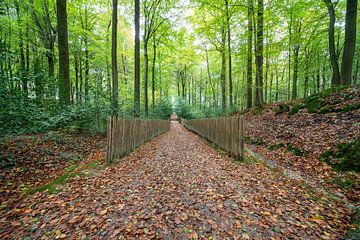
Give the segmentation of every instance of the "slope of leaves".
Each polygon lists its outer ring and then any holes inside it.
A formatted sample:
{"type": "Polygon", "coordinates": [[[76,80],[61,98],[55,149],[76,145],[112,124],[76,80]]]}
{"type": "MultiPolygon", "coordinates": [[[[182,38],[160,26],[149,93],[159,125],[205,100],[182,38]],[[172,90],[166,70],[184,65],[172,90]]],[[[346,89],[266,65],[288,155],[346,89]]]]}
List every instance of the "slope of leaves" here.
{"type": "Polygon", "coordinates": [[[248,147],[259,153],[266,158],[271,160],[284,169],[290,169],[304,178],[311,178],[315,183],[342,198],[346,195],[347,199],[354,203],[359,200],[360,192],[360,178],[358,173],[346,172],[337,172],[331,167],[325,163],[320,161],[321,156],[330,150],[335,151],[340,144],[347,144],[360,136],[360,109],[352,108],[347,108],[347,106],[360,106],[360,88],[348,88],[341,91],[330,91],[326,93],[314,95],[305,101],[298,101],[285,104],[285,106],[290,106],[287,110],[283,111],[278,110],[285,109],[284,104],[270,104],[264,107],[261,112],[253,110],[245,114],[246,131],[248,147]],[[302,104],[306,104],[296,113],[291,113],[291,109],[302,104]],[[310,102],[317,102],[319,109],[309,107],[310,102]],[[343,187],[342,181],[346,181],[351,183],[351,187],[343,187]],[[333,109],[327,112],[320,109],[333,109]]]}
{"type": "Polygon", "coordinates": [[[99,150],[103,151],[105,140],[103,135],[91,135],[57,131],[46,132],[33,135],[25,135],[7,136],[0,141],[0,196],[1,208],[5,208],[12,203],[19,200],[20,197],[52,181],[66,172],[70,166],[73,170],[76,165],[86,160],[88,155],[99,150]]]}
{"type": "Polygon", "coordinates": [[[10,210],[1,212],[0,238],[5,239],[25,238],[30,239],[166,239],[247,239],[337,239],[344,235],[345,231],[349,226],[350,209],[324,195],[320,195],[296,181],[292,181],[280,172],[271,169],[261,162],[246,163],[236,163],[230,158],[220,154],[201,139],[178,124],[173,124],[170,132],[164,134],[145,144],[117,164],[69,182],[58,195],[50,195],[44,192],[35,194],[19,203],[10,210]]]}

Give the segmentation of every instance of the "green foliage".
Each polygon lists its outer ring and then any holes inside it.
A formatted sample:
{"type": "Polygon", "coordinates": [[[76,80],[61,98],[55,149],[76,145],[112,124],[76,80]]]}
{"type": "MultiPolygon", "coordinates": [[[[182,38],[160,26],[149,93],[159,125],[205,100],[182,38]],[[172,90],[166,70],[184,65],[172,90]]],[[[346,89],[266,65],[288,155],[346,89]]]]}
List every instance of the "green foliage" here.
{"type": "Polygon", "coordinates": [[[291,108],[291,112],[290,110],[289,115],[293,115],[297,114],[300,110],[306,108],[306,105],[301,103],[302,104],[297,104],[291,108]]]}
{"type": "Polygon", "coordinates": [[[291,152],[297,156],[303,156],[304,154],[302,150],[300,148],[292,146],[293,145],[288,144],[286,150],[287,152],[291,152]]]}
{"type": "Polygon", "coordinates": [[[360,170],[360,137],[357,138],[347,143],[342,143],[337,146],[335,150],[330,150],[326,152],[321,155],[321,160],[327,163],[333,167],[335,169],[339,171],[352,171],[359,172],[360,170]]]}
{"type": "Polygon", "coordinates": [[[290,111],[290,106],[289,106],[285,104],[279,104],[277,111],[276,109],[276,114],[282,114],[290,111]]]}
{"type": "Polygon", "coordinates": [[[154,108],[150,115],[152,118],[165,119],[169,119],[173,111],[173,107],[171,102],[170,99],[165,99],[161,101],[154,107],[154,108]]]}
{"type": "Polygon", "coordinates": [[[15,133],[38,132],[42,132],[62,128],[66,128],[77,131],[88,130],[95,132],[105,132],[106,126],[107,116],[109,112],[107,105],[101,106],[91,104],[83,105],[73,105],[62,109],[57,101],[49,99],[45,104],[34,99],[24,99],[20,94],[12,94],[0,92],[0,132],[5,133],[15,133]]]}

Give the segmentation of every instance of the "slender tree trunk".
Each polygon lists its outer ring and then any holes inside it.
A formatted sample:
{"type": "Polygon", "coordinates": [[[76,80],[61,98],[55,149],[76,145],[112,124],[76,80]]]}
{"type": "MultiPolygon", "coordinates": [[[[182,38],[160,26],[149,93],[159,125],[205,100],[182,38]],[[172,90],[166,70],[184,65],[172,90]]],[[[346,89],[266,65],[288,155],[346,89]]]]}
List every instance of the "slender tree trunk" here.
{"type": "Polygon", "coordinates": [[[207,71],[210,87],[212,91],[213,101],[213,107],[215,107],[216,103],[216,94],[214,85],[212,79],[210,71],[210,64],[208,51],[206,48],[206,59],[207,67],[207,71]]]}
{"type": "Polygon", "coordinates": [[[263,43],[263,20],[264,9],[263,0],[258,0],[258,4],[257,9],[258,7],[257,18],[257,29],[256,34],[257,32],[256,41],[256,72],[257,75],[256,80],[256,98],[255,102],[256,106],[262,106],[264,101],[263,100],[263,43]]]}
{"type": "Polygon", "coordinates": [[[229,69],[228,71],[229,77],[228,75],[229,81],[229,100],[230,106],[232,109],[234,105],[233,102],[233,88],[232,69],[232,58],[231,39],[231,26],[230,19],[229,4],[228,0],[225,0],[226,5],[226,9],[227,27],[227,35],[228,53],[228,65],[229,69]]]}
{"type": "Polygon", "coordinates": [[[113,114],[116,115],[118,114],[118,76],[117,55],[117,35],[118,15],[118,0],[113,0],[113,4],[112,23],[112,72],[113,92],[113,100],[112,102],[113,114]]]}
{"type": "Polygon", "coordinates": [[[270,87],[269,91],[270,89],[269,94],[270,97],[269,102],[272,103],[272,91],[273,85],[272,87],[273,83],[273,79],[274,75],[272,70],[270,76],[270,87]]]}
{"type": "Polygon", "coordinates": [[[304,87],[304,97],[305,99],[308,95],[308,90],[309,74],[309,57],[307,53],[305,56],[305,70],[304,87]]]}
{"type": "Polygon", "coordinates": [[[252,97],[252,84],[252,79],[253,65],[252,67],[253,61],[252,63],[253,54],[252,56],[253,48],[252,44],[253,38],[253,25],[252,21],[253,15],[253,0],[249,0],[247,1],[248,7],[248,30],[247,35],[248,33],[247,48],[248,52],[247,53],[247,107],[248,109],[252,107],[253,98],[252,97]]]}
{"type": "Polygon", "coordinates": [[[76,103],[79,103],[79,59],[78,55],[75,55],[75,61],[74,59],[75,63],[75,87],[76,95],[75,100],[76,98],[76,103]]]}
{"type": "Polygon", "coordinates": [[[136,117],[140,117],[140,0],[135,0],[135,61],[134,82],[134,112],[136,117]]]}
{"type": "Polygon", "coordinates": [[[359,58],[358,56],[356,63],[355,73],[353,77],[353,85],[356,85],[358,77],[358,75],[360,64],[359,58]]]}
{"type": "Polygon", "coordinates": [[[268,56],[268,50],[267,48],[269,47],[266,47],[266,58],[265,63],[266,61],[265,67],[266,65],[265,76],[265,82],[264,97],[264,101],[266,104],[268,97],[268,77],[270,62],[269,62],[270,60],[268,56]]]}
{"type": "Polygon", "coordinates": [[[70,105],[70,77],[69,60],[68,37],[67,14],[66,4],[67,0],[56,0],[57,7],[57,11],[58,27],[57,25],[58,33],[59,59],[59,95],[61,104],[66,105],[70,105]]]}
{"type": "Polygon", "coordinates": [[[292,38],[292,29],[293,19],[292,12],[290,12],[290,22],[288,27],[289,35],[289,39],[288,56],[288,71],[287,88],[287,100],[290,100],[290,96],[291,80],[291,54],[292,48],[291,50],[292,38]]]}
{"type": "Polygon", "coordinates": [[[332,81],[332,85],[339,85],[340,83],[340,73],[338,61],[338,57],[336,52],[335,39],[335,15],[334,2],[333,4],[331,0],[324,0],[324,1],[327,6],[329,14],[329,26],[328,30],[329,46],[329,50],[331,63],[333,74],[332,81]]]}
{"type": "Polygon", "coordinates": [[[321,91],[320,86],[320,69],[318,66],[317,70],[316,79],[317,92],[320,92],[321,91]]]}
{"type": "Polygon", "coordinates": [[[28,95],[28,87],[25,64],[25,60],[24,47],[22,30],[21,21],[19,2],[15,1],[15,5],[17,16],[17,20],[19,28],[19,43],[20,61],[20,65],[19,74],[22,84],[22,89],[24,98],[27,99],[28,95]]]}
{"type": "Polygon", "coordinates": [[[83,66],[82,57],[80,54],[79,61],[79,78],[80,82],[79,95],[79,102],[82,103],[83,99],[83,66]]]}
{"type": "Polygon", "coordinates": [[[155,106],[155,70],[157,53],[156,46],[156,36],[154,33],[153,40],[153,54],[152,71],[152,110],[154,110],[155,106]]]}
{"type": "Polygon", "coordinates": [[[298,99],[297,98],[297,88],[298,72],[299,54],[300,45],[295,45],[294,48],[294,68],[293,75],[292,92],[292,100],[298,99]]]}
{"type": "Polygon", "coordinates": [[[222,59],[221,72],[221,85],[222,103],[222,111],[225,112],[226,108],[226,46],[225,48],[226,42],[226,34],[225,30],[222,30],[222,40],[221,55],[222,59]]]}
{"type": "Polygon", "coordinates": [[[148,116],[148,79],[149,69],[149,65],[148,50],[147,41],[145,38],[144,45],[144,108],[146,116],[148,116]]]}
{"type": "Polygon", "coordinates": [[[342,60],[341,69],[341,85],[351,85],[353,60],[355,51],[356,41],[356,26],[357,10],[357,6],[358,0],[347,0],[346,12],[345,35],[345,43],[342,60]]]}
{"type": "Polygon", "coordinates": [[[323,83],[322,86],[322,90],[323,92],[326,88],[326,81],[327,83],[326,76],[326,66],[324,65],[322,69],[322,79],[323,83]]]}

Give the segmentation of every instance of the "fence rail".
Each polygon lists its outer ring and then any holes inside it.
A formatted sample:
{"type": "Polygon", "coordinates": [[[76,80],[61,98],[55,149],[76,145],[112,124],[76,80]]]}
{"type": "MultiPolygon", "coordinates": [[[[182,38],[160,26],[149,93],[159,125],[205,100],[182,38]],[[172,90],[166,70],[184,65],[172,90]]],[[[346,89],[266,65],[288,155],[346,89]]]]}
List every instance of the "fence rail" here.
{"type": "Polygon", "coordinates": [[[182,124],[188,129],[198,134],[222,148],[230,153],[234,157],[241,160],[244,158],[244,132],[243,119],[240,115],[235,117],[211,118],[208,119],[182,120],[182,124]]]}
{"type": "Polygon", "coordinates": [[[106,160],[108,162],[115,160],[128,153],[132,150],[162,133],[166,132],[170,129],[170,125],[169,121],[163,120],[150,120],[130,119],[126,119],[115,117],[110,117],[108,121],[107,139],[106,160]]]}

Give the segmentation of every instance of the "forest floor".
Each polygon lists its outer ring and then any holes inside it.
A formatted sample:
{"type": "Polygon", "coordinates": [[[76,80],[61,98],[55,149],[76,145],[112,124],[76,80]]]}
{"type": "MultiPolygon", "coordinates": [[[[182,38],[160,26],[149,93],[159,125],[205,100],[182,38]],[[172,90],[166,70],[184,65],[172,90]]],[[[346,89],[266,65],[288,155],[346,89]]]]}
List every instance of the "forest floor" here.
{"type": "Polygon", "coordinates": [[[244,162],[237,162],[176,122],[171,127],[170,131],[145,144],[117,163],[106,168],[84,168],[80,176],[76,176],[62,185],[60,193],[37,192],[12,206],[1,209],[0,239],[153,239],[261,239],[340,239],[350,226],[351,211],[344,203],[321,192],[315,191],[303,181],[290,178],[280,169],[274,168],[255,158],[248,156],[244,162]]]}

